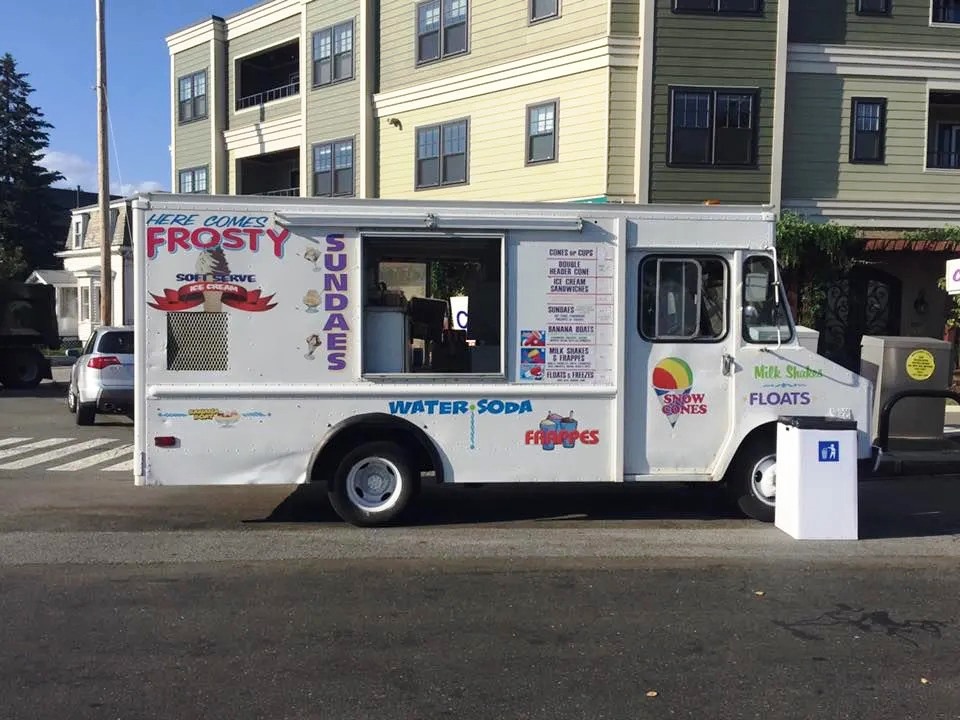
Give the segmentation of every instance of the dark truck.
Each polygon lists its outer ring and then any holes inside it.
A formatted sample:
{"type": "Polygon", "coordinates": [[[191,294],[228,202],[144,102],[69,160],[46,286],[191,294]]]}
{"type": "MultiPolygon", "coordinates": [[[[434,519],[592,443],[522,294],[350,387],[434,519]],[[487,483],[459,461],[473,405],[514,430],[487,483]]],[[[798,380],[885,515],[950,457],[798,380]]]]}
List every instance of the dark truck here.
{"type": "Polygon", "coordinates": [[[55,304],[55,288],[48,285],[19,283],[10,281],[0,281],[0,384],[7,388],[20,389],[36,387],[44,379],[52,378],[50,363],[43,353],[41,348],[59,349],[61,344],[55,304]]]}

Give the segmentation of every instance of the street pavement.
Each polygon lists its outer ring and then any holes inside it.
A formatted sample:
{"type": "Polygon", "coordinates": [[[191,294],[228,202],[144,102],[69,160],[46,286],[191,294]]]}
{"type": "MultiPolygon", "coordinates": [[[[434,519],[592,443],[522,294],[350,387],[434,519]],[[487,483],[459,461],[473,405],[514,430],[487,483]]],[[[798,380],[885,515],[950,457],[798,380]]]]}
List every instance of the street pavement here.
{"type": "Polygon", "coordinates": [[[129,419],[102,416],[95,427],[77,427],[63,405],[63,388],[46,383],[34,393],[0,393],[0,541],[0,718],[435,718],[960,718],[960,478],[915,478],[861,485],[861,542],[795,542],[777,529],[738,517],[711,487],[427,490],[405,528],[363,530],[343,525],[316,489],[291,487],[136,488],[124,463],[133,435],[129,419]],[[59,442],[3,454],[53,437],[59,442]]]}

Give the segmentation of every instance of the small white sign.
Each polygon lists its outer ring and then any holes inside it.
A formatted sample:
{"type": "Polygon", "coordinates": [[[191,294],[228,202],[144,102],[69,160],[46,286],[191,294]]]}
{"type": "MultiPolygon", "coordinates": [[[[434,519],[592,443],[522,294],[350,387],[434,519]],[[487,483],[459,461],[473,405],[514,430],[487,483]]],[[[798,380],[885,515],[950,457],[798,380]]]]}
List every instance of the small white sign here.
{"type": "Polygon", "coordinates": [[[946,290],[948,294],[955,295],[960,294],[960,258],[947,261],[945,277],[946,283],[946,290]]]}
{"type": "Polygon", "coordinates": [[[469,315],[468,314],[468,307],[469,303],[468,296],[451,296],[450,301],[453,330],[468,330],[469,315]]]}

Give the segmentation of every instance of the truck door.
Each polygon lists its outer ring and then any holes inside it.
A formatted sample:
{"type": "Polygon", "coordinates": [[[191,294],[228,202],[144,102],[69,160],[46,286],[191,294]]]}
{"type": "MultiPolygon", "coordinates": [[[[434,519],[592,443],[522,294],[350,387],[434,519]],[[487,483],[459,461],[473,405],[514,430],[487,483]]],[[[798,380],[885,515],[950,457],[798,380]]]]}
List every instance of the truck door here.
{"type": "Polygon", "coordinates": [[[628,253],[627,268],[628,278],[624,444],[625,475],[708,474],[730,431],[732,398],[731,370],[734,339],[731,329],[730,293],[731,270],[728,258],[709,254],[660,254],[639,251],[628,253]]]}

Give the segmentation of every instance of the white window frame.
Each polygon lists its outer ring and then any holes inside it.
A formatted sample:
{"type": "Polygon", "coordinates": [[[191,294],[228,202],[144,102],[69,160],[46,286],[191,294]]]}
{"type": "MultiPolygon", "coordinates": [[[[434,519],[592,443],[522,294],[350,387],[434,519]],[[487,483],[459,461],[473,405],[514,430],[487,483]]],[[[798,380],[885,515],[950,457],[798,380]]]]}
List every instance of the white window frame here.
{"type": "Polygon", "coordinates": [[[183,194],[209,194],[209,178],[208,167],[204,165],[195,167],[183,168],[178,171],[177,192],[183,194]],[[183,190],[184,185],[183,181],[186,174],[190,177],[190,190],[183,190]],[[197,189],[198,183],[198,178],[202,176],[203,180],[203,190],[197,189]]]}
{"type": "Polygon", "coordinates": [[[84,215],[78,215],[73,218],[71,229],[71,249],[82,249],[85,237],[86,221],[84,215]]]}

